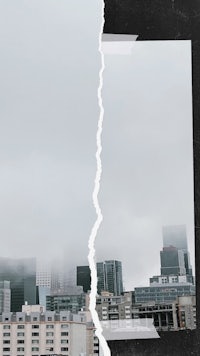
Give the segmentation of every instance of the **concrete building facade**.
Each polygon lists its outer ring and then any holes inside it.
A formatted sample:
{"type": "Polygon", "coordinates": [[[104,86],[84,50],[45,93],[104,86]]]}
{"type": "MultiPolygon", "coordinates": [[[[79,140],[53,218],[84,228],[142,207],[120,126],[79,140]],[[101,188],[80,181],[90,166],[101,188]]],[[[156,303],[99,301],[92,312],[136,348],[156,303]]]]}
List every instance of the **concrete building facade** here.
{"type": "Polygon", "coordinates": [[[52,312],[45,312],[36,308],[30,308],[30,306],[24,306],[23,312],[11,313],[3,313],[0,317],[0,356],[29,356],[52,355],[57,354],[65,356],[82,356],[80,355],[91,356],[99,354],[95,352],[94,341],[94,329],[90,324],[90,329],[88,326],[85,317],[82,315],[74,315],[69,312],[62,312],[58,313],[52,312]],[[90,340],[87,338],[93,338],[90,340]]]}

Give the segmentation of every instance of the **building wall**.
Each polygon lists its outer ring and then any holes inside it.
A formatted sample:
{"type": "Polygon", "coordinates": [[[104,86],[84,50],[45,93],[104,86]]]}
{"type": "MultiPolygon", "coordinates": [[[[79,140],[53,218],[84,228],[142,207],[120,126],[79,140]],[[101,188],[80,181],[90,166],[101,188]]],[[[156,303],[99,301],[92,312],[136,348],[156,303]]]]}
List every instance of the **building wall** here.
{"type": "Polygon", "coordinates": [[[18,313],[18,315],[12,314],[3,316],[3,321],[0,322],[0,356],[8,355],[13,356],[23,355],[26,356],[33,356],[44,355],[52,352],[68,356],[78,356],[82,353],[86,356],[87,328],[87,323],[71,321],[72,316],[68,313],[64,313],[60,314],[60,320],[54,320],[59,318],[55,317],[55,313],[48,313],[42,314],[34,312],[29,315],[25,313],[18,313]],[[61,320],[65,318],[69,320],[61,320]],[[24,320],[20,320],[21,317],[24,320]]]}
{"type": "Polygon", "coordinates": [[[10,312],[11,302],[11,297],[10,282],[8,281],[0,281],[0,314],[4,312],[10,312]]]}

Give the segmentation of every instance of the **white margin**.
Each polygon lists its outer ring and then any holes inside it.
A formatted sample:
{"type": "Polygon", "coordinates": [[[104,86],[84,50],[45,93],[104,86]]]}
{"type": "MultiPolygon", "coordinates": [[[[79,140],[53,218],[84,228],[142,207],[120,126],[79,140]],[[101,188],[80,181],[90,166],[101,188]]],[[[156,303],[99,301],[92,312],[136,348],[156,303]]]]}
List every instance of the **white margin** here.
{"type": "Polygon", "coordinates": [[[101,67],[99,73],[98,101],[100,112],[99,116],[97,132],[96,136],[97,148],[96,155],[97,169],[96,173],[94,190],[92,195],[94,207],[96,211],[97,218],[94,224],[90,235],[88,244],[89,250],[88,258],[91,275],[91,287],[89,309],[96,329],[95,333],[99,340],[99,345],[103,352],[103,356],[111,356],[111,352],[105,339],[102,334],[102,329],[98,315],[95,308],[96,306],[97,284],[97,275],[95,257],[95,248],[94,246],[96,235],[103,218],[99,204],[98,200],[98,196],[100,185],[100,180],[102,171],[101,156],[102,147],[101,142],[102,127],[103,123],[104,111],[102,98],[103,76],[103,72],[105,68],[104,55],[102,49],[102,38],[104,23],[105,22],[104,15],[104,9],[105,7],[104,0],[102,0],[102,14],[101,12],[102,19],[99,36],[99,50],[101,58],[101,67]]]}

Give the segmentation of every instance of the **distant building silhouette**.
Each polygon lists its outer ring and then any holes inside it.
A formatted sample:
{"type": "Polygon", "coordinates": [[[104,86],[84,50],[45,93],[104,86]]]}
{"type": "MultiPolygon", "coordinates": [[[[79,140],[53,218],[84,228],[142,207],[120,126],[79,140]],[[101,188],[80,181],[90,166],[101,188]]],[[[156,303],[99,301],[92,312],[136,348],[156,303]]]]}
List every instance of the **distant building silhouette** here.
{"type": "Polygon", "coordinates": [[[11,297],[11,311],[16,312],[21,311],[22,305],[24,305],[26,301],[30,304],[37,304],[36,291],[36,261],[34,258],[18,259],[6,258],[0,257],[0,281],[10,281],[11,297]]]}
{"type": "Polygon", "coordinates": [[[83,290],[86,294],[90,289],[91,291],[91,274],[89,266],[77,266],[76,273],[76,282],[77,286],[82,286],[83,288],[83,290]]]}

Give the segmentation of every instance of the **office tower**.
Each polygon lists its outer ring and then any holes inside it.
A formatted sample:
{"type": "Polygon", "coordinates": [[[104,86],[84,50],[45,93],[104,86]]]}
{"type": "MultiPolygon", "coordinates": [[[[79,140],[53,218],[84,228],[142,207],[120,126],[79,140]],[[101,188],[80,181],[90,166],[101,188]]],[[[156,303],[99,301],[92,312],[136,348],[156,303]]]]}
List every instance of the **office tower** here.
{"type": "Polygon", "coordinates": [[[187,275],[191,275],[192,277],[192,269],[190,263],[190,258],[188,249],[187,240],[186,226],[184,225],[176,225],[172,226],[164,226],[163,229],[163,247],[166,248],[172,246],[178,249],[178,250],[182,250],[184,254],[184,261],[186,272],[187,275]]]}
{"type": "Polygon", "coordinates": [[[185,265],[184,254],[183,250],[179,250],[175,247],[171,246],[169,247],[163,247],[163,249],[160,253],[161,267],[161,275],[186,275],[186,270],[185,265]]]}
{"type": "Polygon", "coordinates": [[[36,285],[39,287],[44,287],[51,288],[51,266],[50,262],[43,260],[45,259],[39,260],[37,258],[36,269],[36,285]]]}
{"type": "Polygon", "coordinates": [[[51,289],[49,287],[41,286],[37,286],[38,298],[38,303],[42,306],[46,308],[46,300],[47,296],[51,294],[51,289]]]}
{"type": "Polygon", "coordinates": [[[11,297],[10,282],[8,281],[0,281],[0,314],[2,314],[4,312],[10,312],[11,297]]]}
{"type": "Polygon", "coordinates": [[[107,260],[109,261],[99,262],[97,264],[97,275],[98,281],[97,290],[99,294],[103,291],[107,291],[111,293],[113,293],[113,295],[120,295],[123,291],[122,269],[122,265],[121,261],[111,260],[107,260]]]}
{"type": "Polygon", "coordinates": [[[23,259],[18,259],[6,258],[0,257],[0,281],[10,281],[11,297],[11,311],[14,312],[21,311],[22,306],[26,301],[30,304],[36,304],[36,263],[35,259],[31,258],[23,259]]]}
{"type": "Polygon", "coordinates": [[[91,275],[89,266],[77,266],[76,281],[77,286],[82,286],[83,288],[83,290],[86,294],[91,288],[91,275]]]}
{"type": "Polygon", "coordinates": [[[54,259],[50,261],[45,259],[39,259],[41,260],[37,260],[36,277],[36,284],[38,287],[38,291],[43,291],[50,289],[50,290],[59,291],[64,290],[64,268],[63,261],[58,259],[54,259]]]}

